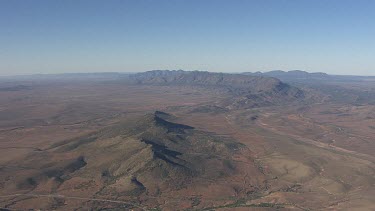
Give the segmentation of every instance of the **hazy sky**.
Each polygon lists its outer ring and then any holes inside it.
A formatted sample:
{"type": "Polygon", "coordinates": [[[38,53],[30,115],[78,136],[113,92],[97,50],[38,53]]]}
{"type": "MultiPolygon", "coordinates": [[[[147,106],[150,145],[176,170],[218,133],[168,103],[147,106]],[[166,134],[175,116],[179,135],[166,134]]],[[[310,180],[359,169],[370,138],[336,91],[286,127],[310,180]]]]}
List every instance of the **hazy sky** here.
{"type": "Polygon", "coordinates": [[[375,75],[375,0],[215,0],[105,0],[99,1],[89,0],[85,1],[77,0],[0,0],[0,75],[73,72],[138,71],[157,69],[178,69],[234,72],[245,71],[265,71],[278,69],[289,70],[298,69],[315,72],[320,71],[335,74],[375,75]]]}

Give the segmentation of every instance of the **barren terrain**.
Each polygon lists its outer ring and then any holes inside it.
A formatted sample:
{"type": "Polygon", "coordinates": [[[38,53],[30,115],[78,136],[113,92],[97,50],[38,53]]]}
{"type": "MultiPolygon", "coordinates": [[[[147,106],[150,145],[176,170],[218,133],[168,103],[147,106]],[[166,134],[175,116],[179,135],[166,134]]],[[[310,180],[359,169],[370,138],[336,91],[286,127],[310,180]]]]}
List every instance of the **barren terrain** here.
{"type": "Polygon", "coordinates": [[[107,77],[99,79],[80,78],[76,79],[8,79],[0,83],[0,207],[9,210],[43,209],[48,210],[109,210],[114,209],[157,210],[375,210],[375,107],[373,103],[374,81],[328,83],[324,86],[291,86],[276,79],[261,77],[261,83],[255,83],[259,78],[253,76],[246,78],[239,76],[173,72],[156,72],[146,75],[136,75],[136,79],[107,77]],[[336,94],[322,90],[332,86],[343,92],[336,94]],[[342,93],[349,94],[351,98],[346,98],[342,93]]]}

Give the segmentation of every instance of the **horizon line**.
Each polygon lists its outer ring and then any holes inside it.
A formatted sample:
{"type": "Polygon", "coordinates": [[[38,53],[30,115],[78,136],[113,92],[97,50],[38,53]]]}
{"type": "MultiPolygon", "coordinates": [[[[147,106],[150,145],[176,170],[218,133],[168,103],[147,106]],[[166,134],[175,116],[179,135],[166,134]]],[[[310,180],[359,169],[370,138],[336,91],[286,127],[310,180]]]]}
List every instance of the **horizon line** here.
{"type": "Polygon", "coordinates": [[[133,74],[151,71],[158,71],[156,70],[165,71],[184,71],[188,72],[197,71],[201,72],[222,73],[235,74],[252,73],[262,73],[262,74],[271,72],[276,71],[280,71],[285,73],[294,71],[298,71],[305,72],[309,74],[320,73],[326,74],[330,76],[348,76],[369,77],[375,77],[375,75],[364,75],[342,74],[332,74],[324,72],[312,72],[301,70],[296,69],[292,70],[283,70],[279,69],[266,71],[242,71],[234,72],[220,71],[198,70],[194,70],[174,69],[152,69],[154,70],[134,71],[107,71],[109,72],[104,71],[84,72],[72,72],[50,73],[44,73],[26,74],[4,75],[0,75],[0,78],[15,77],[30,77],[35,76],[33,77],[42,76],[66,75],[70,74],[74,75],[75,74],[133,74]]]}

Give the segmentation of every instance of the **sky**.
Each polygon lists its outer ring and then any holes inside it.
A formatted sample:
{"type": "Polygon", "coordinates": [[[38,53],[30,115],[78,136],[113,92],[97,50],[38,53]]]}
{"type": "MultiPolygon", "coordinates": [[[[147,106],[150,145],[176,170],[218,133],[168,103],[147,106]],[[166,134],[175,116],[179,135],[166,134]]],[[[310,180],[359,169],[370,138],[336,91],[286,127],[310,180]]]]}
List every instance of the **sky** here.
{"type": "Polygon", "coordinates": [[[303,70],[311,72],[326,72],[332,74],[375,75],[375,0],[100,0],[0,0],[0,75],[9,75],[74,72],[134,72],[158,69],[170,69],[199,70],[218,72],[233,72],[283,70],[303,70]]]}

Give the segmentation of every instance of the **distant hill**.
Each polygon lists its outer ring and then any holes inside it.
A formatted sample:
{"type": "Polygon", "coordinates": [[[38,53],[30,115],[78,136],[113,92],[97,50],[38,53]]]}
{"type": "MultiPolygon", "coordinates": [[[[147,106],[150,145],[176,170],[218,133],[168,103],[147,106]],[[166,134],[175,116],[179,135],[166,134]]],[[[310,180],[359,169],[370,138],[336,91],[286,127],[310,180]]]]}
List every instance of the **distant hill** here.
{"type": "Polygon", "coordinates": [[[305,71],[297,70],[287,71],[277,70],[273,70],[275,71],[263,72],[253,72],[255,73],[247,72],[243,73],[244,75],[261,76],[275,77],[281,79],[293,79],[297,80],[316,79],[326,79],[330,77],[328,74],[320,72],[312,73],[310,73],[305,71]]]}
{"type": "Polygon", "coordinates": [[[247,72],[241,74],[248,76],[261,76],[266,77],[266,76],[278,78],[282,81],[298,87],[303,90],[306,95],[310,96],[314,95],[314,99],[321,101],[331,100],[332,101],[342,103],[347,103],[359,105],[368,104],[375,104],[375,90],[372,88],[375,81],[375,76],[364,76],[342,75],[331,75],[319,72],[317,73],[311,73],[304,71],[296,70],[292,71],[288,71],[274,70],[276,71],[264,72],[257,72],[253,73],[247,72]]]}
{"type": "Polygon", "coordinates": [[[243,75],[258,76],[274,77],[279,79],[283,81],[310,81],[308,80],[317,81],[344,81],[342,82],[351,81],[366,81],[370,80],[375,81],[375,76],[365,76],[343,75],[330,75],[326,73],[320,72],[314,72],[312,73],[300,70],[283,71],[281,70],[273,70],[275,71],[263,72],[246,72],[242,73],[243,75]]]}
{"type": "Polygon", "coordinates": [[[223,105],[230,108],[237,107],[255,107],[279,104],[283,102],[290,102],[304,98],[304,93],[299,89],[282,82],[278,79],[270,77],[235,74],[221,73],[217,73],[198,71],[185,71],[179,70],[175,71],[161,70],[156,70],[132,75],[130,77],[136,84],[145,85],[184,85],[204,87],[209,89],[218,90],[228,93],[232,96],[223,105]]]}

